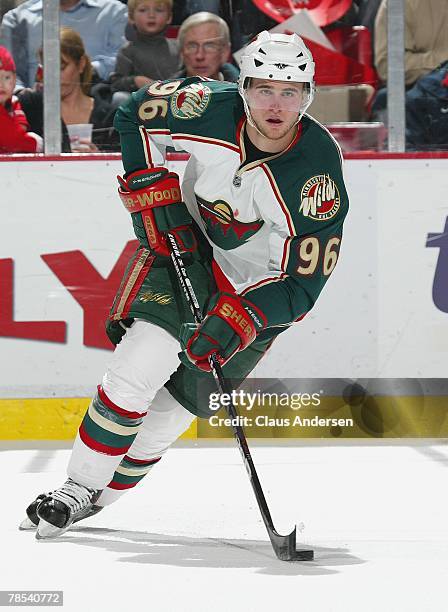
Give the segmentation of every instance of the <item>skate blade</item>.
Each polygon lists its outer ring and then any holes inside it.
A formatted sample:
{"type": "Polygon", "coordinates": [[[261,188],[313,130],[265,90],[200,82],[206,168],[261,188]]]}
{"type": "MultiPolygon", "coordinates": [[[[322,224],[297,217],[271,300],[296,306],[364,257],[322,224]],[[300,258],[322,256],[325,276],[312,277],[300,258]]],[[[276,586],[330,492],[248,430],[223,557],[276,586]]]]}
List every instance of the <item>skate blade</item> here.
{"type": "Polygon", "coordinates": [[[37,528],[36,535],[36,540],[41,540],[54,539],[68,531],[72,524],[71,521],[65,528],[58,528],[44,520],[45,519],[40,518],[39,524],[37,528]]]}
{"type": "Polygon", "coordinates": [[[37,526],[36,524],[31,521],[27,516],[20,524],[18,529],[20,530],[29,531],[36,530],[37,526]]]}

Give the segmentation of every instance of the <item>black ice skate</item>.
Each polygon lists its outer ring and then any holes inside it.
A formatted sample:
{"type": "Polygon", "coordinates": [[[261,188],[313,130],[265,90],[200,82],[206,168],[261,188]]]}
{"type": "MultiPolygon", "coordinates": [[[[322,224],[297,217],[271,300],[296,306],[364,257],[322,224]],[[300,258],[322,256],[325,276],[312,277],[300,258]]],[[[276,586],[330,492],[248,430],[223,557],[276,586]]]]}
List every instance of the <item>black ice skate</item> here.
{"type": "Polygon", "coordinates": [[[44,499],[50,495],[50,494],[40,494],[26,509],[27,517],[21,522],[19,526],[19,530],[36,530],[39,520],[36,511],[38,506],[44,499]]]}
{"type": "Polygon", "coordinates": [[[37,507],[50,493],[46,494],[42,493],[35,498],[31,503],[26,510],[26,518],[20,523],[19,528],[22,531],[27,531],[31,530],[36,529],[39,519],[36,513],[37,507]]]}
{"type": "Polygon", "coordinates": [[[101,490],[89,488],[77,483],[69,478],[62,486],[54,491],[38,503],[36,510],[36,515],[38,522],[36,536],[37,539],[47,539],[54,538],[66,532],[73,523],[93,515],[100,511],[103,508],[94,504],[100,496],[101,490]]]}
{"type": "MultiPolygon", "coordinates": [[[[51,492],[46,494],[40,494],[26,509],[26,518],[21,522],[19,526],[19,530],[28,531],[36,530],[37,526],[39,522],[39,518],[37,514],[37,508],[41,502],[46,498],[51,496],[51,492]]],[[[88,513],[83,516],[74,519],[73,522],[76,522],[83,519],[88,518],[98,513],[104,507],[100,506],[93,505],[88,513]]]]}

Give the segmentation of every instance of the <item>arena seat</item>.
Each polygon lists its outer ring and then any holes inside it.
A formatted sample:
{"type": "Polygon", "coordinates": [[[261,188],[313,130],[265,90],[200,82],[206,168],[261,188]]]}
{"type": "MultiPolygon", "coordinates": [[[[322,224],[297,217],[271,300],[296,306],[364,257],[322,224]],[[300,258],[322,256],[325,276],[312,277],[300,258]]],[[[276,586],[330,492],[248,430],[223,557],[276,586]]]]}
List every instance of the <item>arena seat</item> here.
{"type": "Polygon", "coordinates": [[[312,52],[316,65],[316,85],[349,85],[368,84],[376,87],[378,80],[377,74],[372,62],[372,56],[370,44],[371,38],[369,30],[362,26],[336,28],[325,33],[335,48],[335,52],[309,39],[303,39],[312,52]]]}
{"type": "Polygon", "coordinates": [[[342,26],[330,30],[325,33],[327,37],[337,50],[341,53],[348,56],[362,64],[373,67],[372,46],[372,38],[370,30],[364,26],[342,26]]]}

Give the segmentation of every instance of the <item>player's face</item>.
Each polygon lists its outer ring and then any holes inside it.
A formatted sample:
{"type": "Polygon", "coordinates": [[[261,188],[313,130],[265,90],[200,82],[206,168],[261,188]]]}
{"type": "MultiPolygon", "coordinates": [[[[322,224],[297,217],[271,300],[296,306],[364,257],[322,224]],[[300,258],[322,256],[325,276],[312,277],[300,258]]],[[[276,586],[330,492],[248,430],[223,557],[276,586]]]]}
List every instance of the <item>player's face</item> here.
{"type": "Polygon", "coordinates": [[[170,8],[166,2],[154,0],[145,0],[138,4],[134,12],[133,18],[129,20],[136,28],[140,33],[153,35],[162,32],[171,21],[172,16],[170,8]]]}
{"type": "Polygon", "coordinates": [[[263,136],[271,140],[281,140],[287,137],[296,125],[303,97],[303,83],[267,80],[253,78],[249,87],[246,92],[246,97],[254,123],[263,136]]]}
{"type": "Polygon", "coordinates": [[[222,37],[217,24],[213,23],[204,23],[190,28],[185,34],[181,51],[182,57],[186,70],[187,76],[199,76],[211,78],[218,78],[221,66],[227,59],[229,51],[229,45],[225,43],[222,37]]]}
{"type": "Polygon", "coordinates": [[[16,81],[16,76],[14,72],[4,70],[0,70],[0,104],[3,105],[11,98],[15,87],[16,81]]]}

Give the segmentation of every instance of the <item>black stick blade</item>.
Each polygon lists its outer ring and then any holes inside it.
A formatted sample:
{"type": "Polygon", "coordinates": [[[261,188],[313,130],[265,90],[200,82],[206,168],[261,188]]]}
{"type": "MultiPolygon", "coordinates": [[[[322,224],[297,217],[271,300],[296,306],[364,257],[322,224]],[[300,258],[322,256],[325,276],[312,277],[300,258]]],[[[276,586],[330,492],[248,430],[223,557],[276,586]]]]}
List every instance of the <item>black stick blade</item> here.
{"type": "Polygon", "coordinates": [[[268,528],[268,531],[274,551],[279,559],[285,561],[312,561],[314,558],[314,554],[313,550],[296,550],[296,526],[294,529],[288,536],[283,536],[277,533],[275,529],[268,528]]]}

